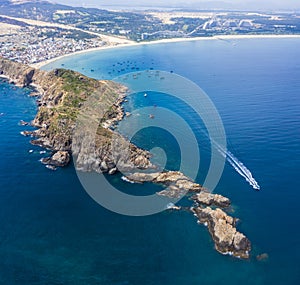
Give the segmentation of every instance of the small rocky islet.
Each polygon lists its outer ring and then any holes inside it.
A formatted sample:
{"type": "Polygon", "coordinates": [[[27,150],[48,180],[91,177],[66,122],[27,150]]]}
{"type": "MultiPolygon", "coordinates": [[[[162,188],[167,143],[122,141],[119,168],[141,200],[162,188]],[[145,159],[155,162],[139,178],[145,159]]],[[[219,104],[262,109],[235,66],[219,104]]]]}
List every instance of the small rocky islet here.
{"type": "MultiPolygon", "coordinates": [[[[141,183],[149,182],[164,185],[166,189],[156,194],[172,198],[177,198],[183,195],[188,195],[193,204],[187,209],[197,218],[199,223],[206,225],[215,244],[215,249],[222,254],[228,254],[240,258],[246,259],[250,257],[251,244],[248,238],[237,230],[236,225],[237,219],[226,213],[226,209],[230,209],[231,201],[222,195],[210,193],[207,189],[196,183],[179,171],[168,171],[158,172],[157,167],[150,162],[151,153],[135,146],[114,130],[114,125],[126,115],[122,106],[127,91],[126,87],[114,82],[106,80],[96,80],[85,76],[77,72],[64,69],[58,69],[48,72],[33,68],[27,65],[11,61],[0,57],[0,75],[4,76],[17,86],[33,88],[33,95],[37,96],[38,112],[31,124],[38,130],[21,132],[24,135],[33,137],[30,143],[52,150],[52,155],[41,160],[50,170],[65,166],[71,161],[71,153],[76,169],[83,171],[95,171],[101,173],[105,172],[113,174],[119,171],[126,172],[126,181],[141,183]],[[94,122],[97,126],[96,134],[91,130],[85,128],[83,133],[79,132],[74,136],[78,116],[80,116],[80,109],[91,96],[98,94],[95,103],[97,107],[94,113],[85,118],[89,123],[94,122]],[[90,150],[90,141],[94,134],[95,141],[93,151],[90,150]],[[102,111],[101,119],[99,122],[99,115],[102,111]],[[147,173],[141,171],[147,169],[147,173]]],[[[172,206],[172,210],[180,210],[182,207],[172,206]]]]}

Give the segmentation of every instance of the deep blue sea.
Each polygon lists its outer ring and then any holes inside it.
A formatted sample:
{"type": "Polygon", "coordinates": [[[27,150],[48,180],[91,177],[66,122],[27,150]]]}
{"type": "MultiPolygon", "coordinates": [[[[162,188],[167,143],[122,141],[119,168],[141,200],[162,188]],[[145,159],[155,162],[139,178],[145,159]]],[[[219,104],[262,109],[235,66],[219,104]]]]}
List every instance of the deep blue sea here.
{"type": "MultiPolygon", "coordinates": [[[[251,259],[246,261],[218,254],[206,228],[196,223],[196,219],[188,212],[166,212],[144,217],[129,217],[110,212],[93,201],[82,187],[72,166],[54,171],[46,169],[38,160],[47,155],[39,152],[43,150],[29,144],[29,138],[23,137],[20,132],[31,128],[19,125],[20,120],[31,121],[36,113],[35,99],[28,97],[29,91],[20,89],[0,80],[0,153],[0,285],[59,284],[143,285],[248,284],[296,285],[300,283],[300,231],[299,227],[300,213],[299,207],[300,195],[300,39],[244,39],[239,40],[213,40],[137,46],[92,52],[62,59],[45,66],[47,70],[59,67],[70,68],[99,79],[112,79],[123,74],[151,69],[177,73],[198,84],[208,95],[216,107],[222,119],[227,138],[228,150],[249,169],[261,188],[258,192],[227,162],[221,179],[214,192],[223,194],[231,199],[233,204],[233,215],[241,219],[237,228],[249,237],[253,246],[251,259]],[[270,257],[265,261],[257,261],[255,256],[266,252],[270,257]]],[[[143,147],[151,149],[157,145],[167,149],[168,158],[167,165],[169,169],[178,167],[178,146],[172,137],[158,129],[149,128],[134,136],[134,142],[143,147]]],[[[197,123],[187,107],[179,104],[162,94],[148,92],[147,98],[141,94],[133,94],[124,106],[128,110],[149,106],[164,106],[183,116],[194,128],[197,123]]],[[[157,191],[158,186],[132,184],[121,181],[119,176],[111,177],[113,182],[122,186],[124,190],[132,193],[157,191]]],[[[196,132],[198,141],[204,144],[199,146],[204,165],[196,179],[202,182],[210,148],[200,134],[196,132]]]]}

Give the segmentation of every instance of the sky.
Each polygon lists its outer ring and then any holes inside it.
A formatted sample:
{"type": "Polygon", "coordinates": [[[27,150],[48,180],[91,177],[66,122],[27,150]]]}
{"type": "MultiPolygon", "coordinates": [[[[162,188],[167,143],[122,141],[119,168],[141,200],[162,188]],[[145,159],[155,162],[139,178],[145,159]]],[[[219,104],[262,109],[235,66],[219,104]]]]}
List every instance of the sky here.
{"type": "Polygon", "coordinates": [[[254,10],[300,10],[300,0],[53,0],[50,2],[62,3],[62,4],[78,6],[89,7],[96,7],[100,8],[105,6],[109,6],[116,5],[122,7],[139,7],[143,6],[150,7],[182,7],[202,9],[218,8],[221,9],[231,9],[254,10]]]}

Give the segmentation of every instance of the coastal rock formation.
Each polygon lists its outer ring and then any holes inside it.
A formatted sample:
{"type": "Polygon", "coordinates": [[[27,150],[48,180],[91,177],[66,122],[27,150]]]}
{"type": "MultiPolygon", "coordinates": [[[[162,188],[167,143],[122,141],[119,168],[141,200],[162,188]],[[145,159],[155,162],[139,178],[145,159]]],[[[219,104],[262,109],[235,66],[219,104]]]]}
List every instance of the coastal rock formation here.
{"type": "Polygon", "coordinates": [[[264,253],[257,255],[256,258],[257,261],[267,261],[269,259],[269,255],[267,253],[264,253]]]}
{"type": "Polygon", "coordinates": [[[201,206],[196,208],[192,208],[192,210],[198,218],[200,223],[207,225],[210,233],[215,243],[216,250],[223,254],[228,254],[233,255],[240,258],[249,258],[249,253],[251,249],[251,245],[250,242],[246,236],[236,230],[235,225],[236,220],[225,213],[225,212],[218,208],[215,210],[209,207],[202,208],[201,206]]]}
{"type": "Polygon", "coordinates": [[[68,152],[64,151],[60,151],[56,152],[51,158],[53,162],[54,161],[57,165],[58,166],[63,166],[68,164],[70,160],[70,156],[68,152]]]}
{"type": "Polygon", "coordinates": [[[19,124],[22,126],[26,126],[30,124],[29,123],[24,121],[25,120],[20,120],[19,124]]]}
{"type": "Polygon", "coordinates": [[[24,136],[29,136],[33,137],[35,133],[34,131],[21,131],[20,133],[24,136]]]}
{"type": "Polygon", "coordinates": [[[168,171],[160,173],[156,172],[152,173],[143,173],[139,172],[131,174],[126,177],[129,181],[139,183],[149,182],[162,184],[168,187],[164,190],[156,194],[172,198],[179,198],[188,193],[195,193],[192,197],[196,205],[190,209],[197,216],[200,223],[207,225],[210,233],[215,243],[216,250],[223,254],[230,254],[240,258],[249,258],[249,253],[251,249],[251,243],[245,235],[237,231],[236,226],[236,219],[230,216],[220,209],[230,207],[231,202],[228,198],[218,194],[214,194],[210,193],[204,188],[190,179],[180,172],[174,171],[168,171]],[[207,206],[213,206],[217,208],[215,210],[207,206]]]}
{"type": "Polygon", "coordinates": [[[151,168],[153,166],[150,162],[150,153],[147,152],[138,148],[126,140],[120,135],[112,132],[110,129],[103,129],[100,133],[98,130],[95,144],[91,145],[92,134],[85,132],[85,136],[77,136],[73,137],[72,150],[73,155],[76,159],[75,165],[78,170],[88,172],[86,171],[107,172],[112,175],[117,171],[127,172],[128,171],[133,171],[139,169],[151,168]],[[115,142],[113,142],[117,140],[117,146],[115,142]],[[114,137],[112,141],[112,136],[114,137]]]}
{"type": "MultiPolygon", "coordinates": [[[[150,153],[135,146],[114,130],[115,124],[125,116],[122,106],[127,89],[119,84],[109,81],[91,79],[79,73],[70,70],[58,69],[48,72],[34,69],[25,65],[0,58],[0,74],[7,77],[16,84],[22,87],[33,86],[35,94],[38,90],[40,95],[37,101],[39,107],[37,115],[31,124],[39,129],[32,131],[23,131],[22,135],[35,137],[30,143],[52,150],[53,156],[41,159],[46,167],[53,170],[68,164],[70,160],[70,153],[72,152],[75,166],[78,170],[85,171],[107,172],[112,175],[118,171],[125,173],[127,181],[141,183],[148,182],[162,184],[167,188],[156,194],[171,198],[178,198],[190,193],[196,205],[190,209],[198,218],[200,223],[207,224],[210,233],[215,243],[216,250],[224,254],[230,254],[243,258],[248,258],[251,247],[250,241],[241,233],[236,230],[235,225],[236,219],[228,215],[221,209],[230,206],[230,199],[217,194],[211,194],[202,186],[194,182],[182,173],[177,171],[167,171],[159,172],[150,161],[150,153]]],[[[170,209],[181,211],[182,207],[170,203],[170,209]]]]}
{"type": "Polygon", "coordinates": [[[204,189],[202,186],[194,182],[189,178],[182,173],[177,171],[164,171],[166,172],[144,173],[138,172],[128,175],[127,179],[133,182],[143,183],[144,182],[151,182],[165,185],[168,187],[164,190],[157,193],[159,195],[165,196],[171,198],[179,198],[188,192],[199,192],[204,189]]]}
{"type": "Polygon", "coordinates": [[[198,218],[200,223],[207,225],[210,233],[215,243],[216,250],[223,254],[230,254],[242,258],[249,258],[249,253],[251,249],[250,241],[241,233],[236,230],[236,219],[230,216],[220,209],[229,207],[231,203],[228,198],[218,194],[212,194],[200,185],[192,181],[182,173],[174,171],[168,171],[170,172],[156,173],[135,173],[127,176],[126,178],[130,181],[139,183],[150,182],[162,184],[168,187],[157,194],[172,198],[179,198],[187,193],[197,193],[191,197],[196,202],[196,206],[191,208],[191,210],[198,218]],[[208,204],[210,206],[221,207],[214,209],[208,207],[208,204]]]}
{"type": "Polygon", "coordinates": [[[0,58],[0,73],[10,79],[10,81],[21,87],[32,86],[39,91],[40,96],[37,102],[39,107],[38,112],[32,124],[39,129],[34,132],[35,139],[30,142],[33,144],[50,149],[55,152],[62,151],[72,152],[77,157],[75,164],[79,170],[115,173],[119,167],[132,170],[136,168],[143,169],[152,166],[149,159],[151,155],[125,140],[123,137],[113,132],[114,124],[119,121],[124,117],[124,112],[121,106],[127,90],[124,86],[113,82],[103,80],[99,81],[70,70],[58,69],[48,72],[32,68],[25,65],[0,58]],[[90,118],[85,122],[87,127],[82,137],[74,137],[74,132],[76,128],[77,117],[80,115],[80,108],[84,107],[84,101],[93,96],[98,99],[94,105],[98,107],[93,111],[98,117],[90,118]],[[88,127],[92,121],[96,122],[98,126],[96,136],[89,136],[88,127]],[[89,147],[91,137],[96,141],[94,148],[89,147]],[[127,153],[129,148],[130,155],[124,157],[120,154],[127,153]],[[115,138],[115,143],[113,146],[110,138],[115,138]]]}
{"type": "Polygon", "coordinates": [[[40,76],[41,75],[45,74],[45,72],[40,70],[35,69],[26,65],[21,64],[16,62],[10,61],[0,57],[0,75],[7,76],[5,77],[9,78],[10,82],[20,87],[26,87],[33,83],[34,79],[32,78],[37,75],[36,74],[37,72],[40,76]]]}
{"type": "Polygon", "coordinates": [[[51,156],[52,157],[44,158],[42,159],[42,163],[46,164],[47,165],[52,165],[58,167],[62,167],[68,165],[70,161],[70,154],[66,151],[58,151],[51,156]]]}
{"type": "Polygon", "coordinates": [[[229,207],[231,203],[229,199],[228,198],[218,194],[213,194],[208,192],[204,190],[197,194],[192,197],[192,198],[196,203],[201,204],[207,206],[214,206],[218,207],[223,208],[229,207]]]}

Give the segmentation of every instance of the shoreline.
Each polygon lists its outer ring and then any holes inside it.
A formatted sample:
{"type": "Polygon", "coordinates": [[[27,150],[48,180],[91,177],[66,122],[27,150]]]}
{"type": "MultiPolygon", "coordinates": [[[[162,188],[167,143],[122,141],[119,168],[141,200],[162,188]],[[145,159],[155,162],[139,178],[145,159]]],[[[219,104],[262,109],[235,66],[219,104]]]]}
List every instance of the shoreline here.
{"type": "Polygon", "coordinates": [[[33,64],[30,64],[31,67],[39,69],[40,68],[51,63],[64,58],[69,57],[80,54],[86,53],[103,50],[135,46],[151,45],[158,44],[166,43],[187,42],[192,41],[225,40],[232,40],[249,39],[253,39],[284,38],[300,38],[300,34],[298,35],[280,35],[271,34],[267,35],[224,35],[208,37],[183,38],[164,39],[146,42],[137,42],[125,43],[123,42],[119,44],[111,45],[83,50],[63,55],[44,61],[33,64]]]}

